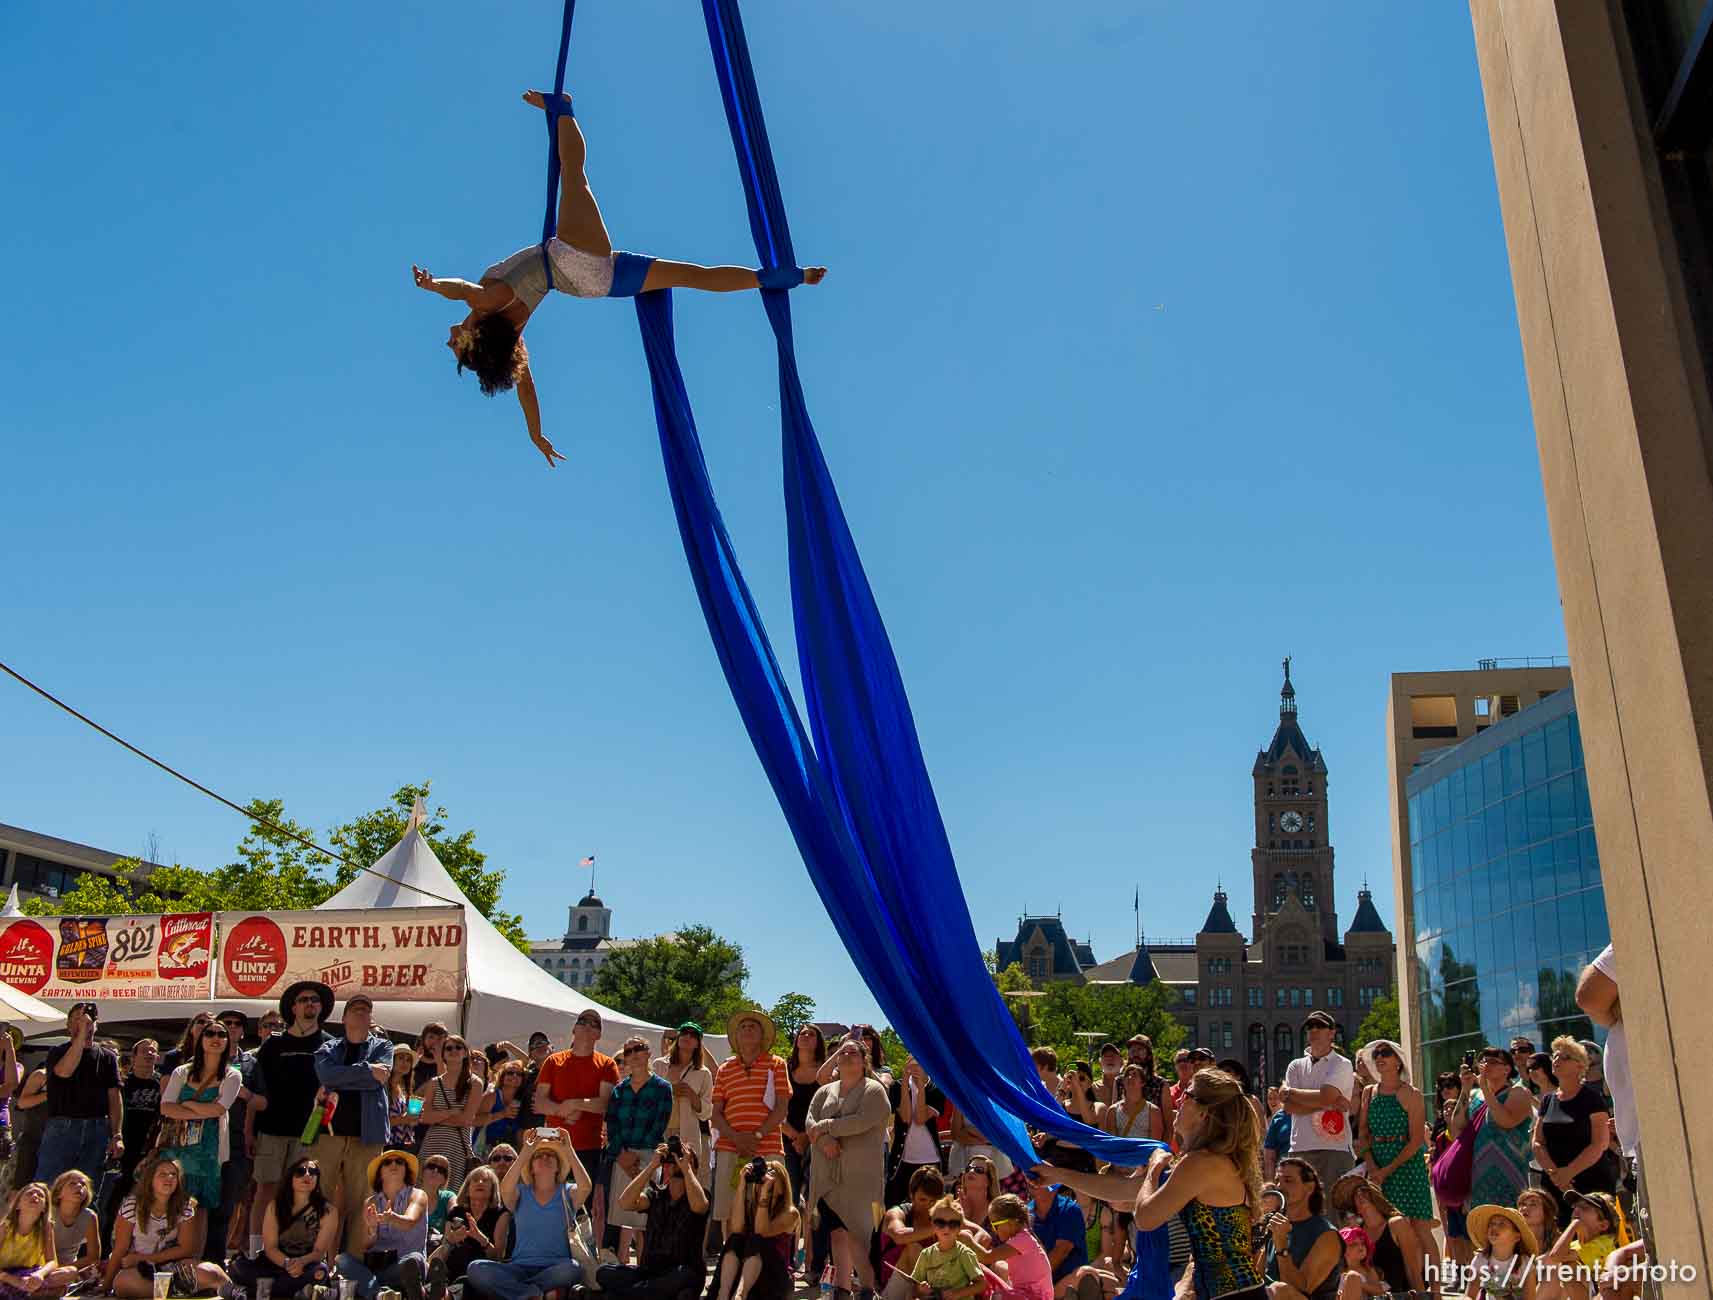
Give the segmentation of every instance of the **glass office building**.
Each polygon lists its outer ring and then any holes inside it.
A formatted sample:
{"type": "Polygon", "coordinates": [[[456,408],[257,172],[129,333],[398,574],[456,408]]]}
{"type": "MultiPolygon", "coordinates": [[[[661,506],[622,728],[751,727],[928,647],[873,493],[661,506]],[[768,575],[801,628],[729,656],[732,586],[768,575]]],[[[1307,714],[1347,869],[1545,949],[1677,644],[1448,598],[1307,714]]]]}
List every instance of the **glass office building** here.
{"type": "Polygon", "coordinates": [[[1419,1042],[1425,1080],[1456,1067],[1461,1054],[1489,1043],[1505,1046],[1519,1034],[1541,1045],[1561,1034],[1593,1039],[1593,1026],[1575,1005],[1574,992],[1581,968],[1608,943],[1608,926],[1573,691],[1567,688],[1436,754],[1409,777],[1407,786],[1414,896],[1419,1042]]]}

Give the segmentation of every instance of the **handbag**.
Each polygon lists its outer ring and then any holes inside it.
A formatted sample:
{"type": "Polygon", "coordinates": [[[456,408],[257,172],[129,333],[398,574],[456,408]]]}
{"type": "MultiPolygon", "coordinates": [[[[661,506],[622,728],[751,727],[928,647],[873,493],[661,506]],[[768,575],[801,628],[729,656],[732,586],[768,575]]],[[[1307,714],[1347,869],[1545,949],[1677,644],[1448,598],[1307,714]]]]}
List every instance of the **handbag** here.
{"type": "Polygon", "coordinates": [[[1475,1139],[1486,1119],[1489,1103],[1483,1102],[1470,1121],[1433,1162],[1430,1178],[1436,1196],[1443,1207],[1462,1209],[1471,1194],[1475,1139]]]}

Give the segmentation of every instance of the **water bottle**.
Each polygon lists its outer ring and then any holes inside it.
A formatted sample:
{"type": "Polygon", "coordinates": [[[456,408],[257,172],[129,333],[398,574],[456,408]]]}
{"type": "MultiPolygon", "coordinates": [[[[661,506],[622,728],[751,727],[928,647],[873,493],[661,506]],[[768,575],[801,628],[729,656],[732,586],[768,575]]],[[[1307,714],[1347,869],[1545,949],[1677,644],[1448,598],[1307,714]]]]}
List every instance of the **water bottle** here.
{"type": "Polygon", "coordinates": [[[793,1265],[794,1271],[801,1276],[805,1266],[805,1251],[803,1243],[800,1239],[795,1252],[793,1265]]]}
{"type": "Polygon", "coordinates": [[[328,1090],[321,1105],[312,1107],[300,1137],[300,1145],[307,1147],[314,1143],[319,1133],[330,1125],[338,1104],[338,1093],[328,1090]]]}
{"type": "Polygon", "coordinates": [[[834,1288],[834,1273],[832,1264],[828,1262],[821,1276],[819,1287],[821,1300],[831,1300],[834,1288]]]}

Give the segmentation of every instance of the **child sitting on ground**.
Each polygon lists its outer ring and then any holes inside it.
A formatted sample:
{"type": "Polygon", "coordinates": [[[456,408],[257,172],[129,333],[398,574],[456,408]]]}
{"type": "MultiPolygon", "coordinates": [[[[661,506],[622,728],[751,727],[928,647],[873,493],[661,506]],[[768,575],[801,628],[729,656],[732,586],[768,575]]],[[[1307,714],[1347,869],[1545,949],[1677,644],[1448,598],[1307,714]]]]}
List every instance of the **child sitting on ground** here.
{"type": "Polygon", "coordinates": [[[975,1232],[967,1229],[962,1235],[963,1242],[974,1250],[982,1265],[993,1272],[1001,1284],[997,1300],[1053,1300],[1052,1264],[1040,1242],[1029,1229],[1027,1211],[1020,1197],[1004,1194],[991,1200],[988,1217],[995,1243],[991,1250],[985,1250],[975,1232]]]}
{"type": "Polygon", "coordinates": [[[1534,1257],[1538,1252],[1538,1242],[1532,1229],[1518,1210],[1489,1204],[1475,1207],[1468,1213],[1467,1220],[1470,1241],[1481,1245],[1470,1265],[1472,1277],[1467,1289],[1473,1300],[1536,1300],[1537,1274],[1534,1257]]]}
{"type": "Polygon", "coordinates": [[[972,1300],[984,1292],[986,1284],[976,1252],[958,1237],[964,1226],[961,1208],[952,1197],[942,1196],[931,1208],[934,1242],[921,1251],[909,1275],[916,1285],[916,1295],[924,1300],[972,1300]]]}
{"type": "Polygon", "coordinates": [[[1386,1295],[1388,1287],[1371,1262],[1371,1243],[1364,1229],[1358,1226],[1341,1228],[1339,1235],[1343,1243],[1344,1272],[1337,1293],[1338,1300],[1361,1300],[1365,1297],[1386,1295]]]}

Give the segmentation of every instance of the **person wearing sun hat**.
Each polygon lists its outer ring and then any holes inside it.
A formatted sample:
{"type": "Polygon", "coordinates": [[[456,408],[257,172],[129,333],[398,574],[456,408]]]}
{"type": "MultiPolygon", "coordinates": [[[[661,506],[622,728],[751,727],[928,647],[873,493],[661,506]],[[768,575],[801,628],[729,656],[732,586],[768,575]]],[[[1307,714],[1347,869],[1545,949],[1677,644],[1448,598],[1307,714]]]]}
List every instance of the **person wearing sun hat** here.
{"type": "Polygon", "coordinates": [[[732,1053],[715,1074],[711,1098],[711,1124],[715,1135],[714,1220],[723,1225],[729,1215],[739,1177],[746,1162],[756,1156],[783,1158],[783,1141],[780,1131],[790,1101],[791,1087],[786,1061],[771,1052],[778,1031],[767,1014],[752,1006],[729,1017],[725,1034],[732,1053]]]}
{"type": "Polygon", "coordinates": [[[1288,1064],[1279,1093],[1284,1108],[1292,1117],[1290,1154],[1303,1158],[1315,1168],[1323,1187],[1330,1187],[1354,1165],[1348,1109],[1355,1090],[1355,1070],[1349,1059],[1332,1049],[1338,1024],[1326,1011],[1315,1010],[1302,1021],[1308,1050],[1288,1064]]]}
{"type": "Polygon", "coordinates": [[[1467,1216],[1468,1237],[1478,1247],[1470,1265],[1471,1275],[1466,1292],[1477,1300],[1531,1300],[1537,1280],[1534,1258],[1539,1252],[1540,1244],[1533,1231],[1518,1211],[1512,1207],[1485,1204],[1472,1207],[1467,1216]]]}
{"type": "Polygon", "coordinates": [[[1363,1046],[1357,1056],[1373,1080],[1362,1092],[1357,1114],[1357,1149],[1364,1151],[1371,1178],[1382,1186],[1385,1196],[1413,1221],[1419,1234],[1432,1234],[1435,1217],[1426,1152],[1426,1104],[1420,1091],[1410,1084],[1403,1048],[1393,1040],[1375,1039],[1363,1046]]]}
{"type": "Polygon", "coordinates": [[[521,1155],[509,1165],[500,1188],[500,1202],[513,1216],[511,1253],[509,1260],[482,1259],[472,1262],[466,1276],[466,1294],[502,1300],[537,1300],[547,1291],[560,1290],[593,1280],[584,1274],[591,1261],[579,1260],[567,1229],[590,1196],[592,1178],[577,1154],[567,1131],[561,1128],[545,1129],[537,1127],[523,1130],[521,1155]]]}
{"type": "Polygon", "coordinates": [[[391,1148],[379,1151],[364,1166],[368,1191],[350,1214],[358,1229],[356,1240],[338,1258],[339,1275],[354,1282],[358,1293],[365,1300],[374,1300],[383,1287],[397,1287],[408,1300],[423,1300],[428,1237],[429,1196],[417,1185],[420,1171],[417,1157],[409,1152],[391,1148]]]}

